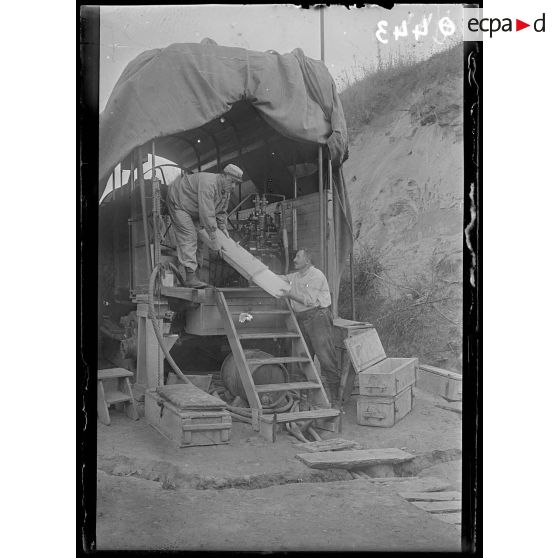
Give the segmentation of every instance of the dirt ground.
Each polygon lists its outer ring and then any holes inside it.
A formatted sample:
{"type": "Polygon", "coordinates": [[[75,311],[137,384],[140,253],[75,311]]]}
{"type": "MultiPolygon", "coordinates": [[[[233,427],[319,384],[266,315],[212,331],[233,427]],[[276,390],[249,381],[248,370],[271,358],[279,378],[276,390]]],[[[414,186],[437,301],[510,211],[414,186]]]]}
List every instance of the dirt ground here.
{"type": "Polygon", "coordinates": [[[375,486],[366,481],[353,481],[273,486],[259,490],[228,489],[203,491],[190,489],[164,490],[159,484],[135,478],[110,476],[101,472],[98,478],[97,549],[250,550],[257,551],[288,550],[459,550],[460,534],[454,525],[446,524],[409,503],[389,489],[375,486]]]}
{"type": "MultiPolygon", "coordinates": [[[[296,446],[299,442],[282,431],[275,445],[265,441],[246,424],[233,422],[231,444],[177,449],[143,420],[132,421],[118,412],[111,411],[112,424],[108,427],[98,423],[97,549],[304,550],[459,550],[460,530],[417,508],[398,495],[404,486],[397,482],[386,484],[353,479],[346,470],[310,470],[294,456],[303,451],[296,446]]],[[[361,427],[356,424],[356,398],[352,398],[343,417],[343,432],[339,435],[325,433],[325,438],[338,437],[357,441],[367,448],[397,447],[417,456],[415,468],[403,473],[438,479],[447,488],[460,489],[461,420],[458,414],[434,406],[440,399],[417,389],[414,411],[392,428],[361,427]]]]}

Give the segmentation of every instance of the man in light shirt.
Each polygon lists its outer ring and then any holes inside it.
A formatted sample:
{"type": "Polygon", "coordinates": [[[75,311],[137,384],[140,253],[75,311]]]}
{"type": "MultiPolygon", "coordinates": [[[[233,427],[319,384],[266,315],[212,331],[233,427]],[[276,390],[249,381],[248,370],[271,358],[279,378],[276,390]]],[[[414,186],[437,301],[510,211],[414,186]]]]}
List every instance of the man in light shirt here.
{"type": "Polygon", "coordinates": [[[327,280],[323,273],[312,265],[312,254],[307,248],[301,248],[297,253],[294,259],[294,267],[296,271],[282,277],[291,284],[291,289],[283,293],[284,297],[290,299],[292,308],[295,314],[306,343],[312,357],[316,355],[320,363],[322,382],[329,400],[332,405],[336,403],[340,380],[336,364],[336,354],[334,345],[333,320],[331,309],[331,297],[327,280]]]}

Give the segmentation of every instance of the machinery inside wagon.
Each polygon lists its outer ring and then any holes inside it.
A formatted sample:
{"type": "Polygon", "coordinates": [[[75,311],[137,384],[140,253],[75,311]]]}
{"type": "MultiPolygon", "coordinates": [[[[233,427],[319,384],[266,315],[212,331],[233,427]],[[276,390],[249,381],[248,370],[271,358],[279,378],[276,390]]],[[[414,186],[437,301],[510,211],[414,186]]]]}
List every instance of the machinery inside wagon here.
{"type": "Polygon", "coordinates": [[[342,404],[352,392],[355,369],[369,383],[360,387],[369,396],[384,396],[391,400],[359,406],[359,424],[390,426],[412,409],[417,359],[387,359],[373,325],[340,318],[337,305],[341,272],[352,256],[352,223],[342,166],[348,155],[346,126],[336,87],[324,64],[306,57],[300,49],[284,55],[219,46],[207,40],[199,44],[176,44],[141,54],[127,66],[114,89],[100,120],[100,193],[111,183],[113,188],[100,201],[99,246],[99,331],[98,413],[100,421],[110,425],[110,406],[121,406],[131,418],[139,419],[138,402],[144,403],[145,420],[179,447],[230,442],[232,419],[246,423],[272,443],[283,429],[303,442],[322,440],[318,431],[340,432],[342,404]],[[386,376],[396,378],[393,393],[385,387],[386,376]],[[379,419],[378,404],[391,410],[379,419]]]}

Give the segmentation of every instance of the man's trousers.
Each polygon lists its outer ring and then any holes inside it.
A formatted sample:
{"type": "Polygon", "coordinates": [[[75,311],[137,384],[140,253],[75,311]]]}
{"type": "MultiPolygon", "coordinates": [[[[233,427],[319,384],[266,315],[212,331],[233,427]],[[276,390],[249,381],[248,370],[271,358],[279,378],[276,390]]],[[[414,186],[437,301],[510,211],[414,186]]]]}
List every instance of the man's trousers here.
{"type": "Polygon", "coordinates": [[[341,376],[337,370],[337,361],[334,343],[334,335],[332,314],[330,308],[316,308],[311,310],[299,313],[296,315],[302,334],[310,352],[312,358],[316,355],[320,363],[322,382],[329,390],[331,395],[336,398],[341,376]]]}
{"type": "Polygon", "coordinates": [[[169,213],[174,227],[177,244],[177,252],[178,258],[181,264],[190,271],[196,271],[198,265],[196,256],[198,243],[197,234],[197,229],[194,221],[191,215],[186,211],[177,207],[173,204],[169,202],[169,213]]]}

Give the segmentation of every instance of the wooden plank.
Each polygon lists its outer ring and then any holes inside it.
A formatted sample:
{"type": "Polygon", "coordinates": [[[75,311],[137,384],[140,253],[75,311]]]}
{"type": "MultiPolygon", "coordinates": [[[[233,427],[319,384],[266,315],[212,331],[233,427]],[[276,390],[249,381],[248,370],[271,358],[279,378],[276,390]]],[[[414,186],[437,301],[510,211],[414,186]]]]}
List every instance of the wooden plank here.
{"type": "Polygon", "coordinates": [[[349,353],[351,361],[356,372],[358,373],[385,359],[386,355],[376,330],[374,329],[368,329],[353,337],[344,339],[344,343],[349,353]]]}
{"type": "Polygon", "coordinates": [[[134,375],[134,373],[130,371],[123,368],[113,368],[107,369],[98,370],[98,380],[112,379],[117,378],[126,377],[130,377],[134,375]]]}
{"type": "Polygon", "coordinates": [[[411,482],[416,481],[420,481],[422,478],[414,476],[408,477],[373,477],[367,476],[367,480],[374,483],[384,483],[389,484],[394,482],[399,483],[411,482]]]}
{"type": "Polygon", "coordinates": [[[347,440],[339,438],[334,438],[336,439],[325,440],[306,443],[295,444],[295,447],[310,452],[337,451],[351,449],[362,449],[362,445],[357,442],[351,440],[347,440]]]}
{"type": "Polygon", "coordinates": [[[248,294],[257,294],[258,296],[262,296],[267,297],[268,295],[264,290],[259,287],[250,286],[248,287],[221,287],[217,288],[217,290],[226,294],[240,294],[244,295],[248,294]]]}
{"type": "Polygon", "coordinates": [[[195,423],[187,424],[183,422],[181,426],[183,431],[211,431],[225,429],[230,429],[232,426],[232,424],[224,422],[217,422],[209,424],[205,424],[195,423]]]}
{"type": "Polygon", "coordinates": [[[125,412],[127,416],[133,420],[139,420],[139,415],[136,404],[131,387],[129,379],[126,377],[118,380],[119,383],[122,390],[129,395],[129,402],[125,405],[125,412]]]}
{"type": "MultiPolygon", "coordinates": [[[[283,413],[277,415],[276,422],[281,423],[290,422],[298,420],[304,420],[324,418],[331,418],[339,416],[340,411],[336,409],[314,409],[316,410],[306,411],[283,413]]],[[[271,423],[273,420],[274,414],[268,414],[261,417],[262,422],[271,423]]]]}
{"type": "Polygon", "coordinates": [[[351,394],[353,390],[356,376],[352,363],[347,359],[341,372],[341,376],[338,395],[339,401],[339,405],[343,406],[344,403],[349,401],[351,394]]]}
{"type": "Polygon", "coordinates": [[[108,426],[111,423],[108,408],[105,400],[105,396],[104,389],[102,381],[97,381],[97,410],[99,421],[108,426]]]}
{"type": "Polygon", "coordinates": [[[424,364],[420,364],[419,368],[424,371],[444,377],[455,380],[462,381],[462,375],[452,371],[447,370],[424,364]]]}
{"type": "Polygon", "coordinates": [[[448,489],[452,486],[449,483],[433,477],[418,477],[414,476],[408,477],[370,477],[365,475],[367,481],[376,484],[381,484],[389,486],[395,484],[400,489],[402,488],[408,491],[418,491],[432,493],[440,492],[448,489]]]}
{"type": "MultiPolygon", "coordinates": [[[[143,303],[137,305],[138,327],[138,340],[137,345],[138,351],[137,362],[136,383],[150,388],[163,385],[163,367],[164,354],[160,346],[156,336],[153,324],[148,317],[148,305],[143,303]]],[[[156,321],[159,328],[163,330],[163,319],[157,319],[156,321]]]]}
{"type": "Polygon", "coordinates": [[[131,397],[127,394],[119,391],[106,391],[105,394],[105,400],[108,405],[114,404],[122,402],[129,401],[131,397]]]}
{"type": "Polygon", "coordinates": [[[422,501],[427,502],[442,501],[446,501],[461,500],[461,492],[453,491],[446,492],[439,492],[435,493],[429,492],[402,492],[398,494],[407,500],[412,501],[422,501]]]}
{"type": "Polygon", "coordinates": [[[246,330],[242,330],[242,333],[237,333],[239,339],[243,340],[254,339],[265,339],[288,338],[295,338],[299,337],[297,333],[282,330],[274,331],[260,332],[256,331],[247,333],[246,330]]]}
{"type": "Polygon", "coordinates": [[[426,511],[434,514],[452,512],[461,511],[461,501],[435,502],[426,502],[414,501],[410,502],[417,507],[426,511]]]}
{"type": "Polygon", "coordinates": [[[368,329],[372,329],[374,326],[367,322],[358,322],[341,318],[334,318],[333,322],[334,328],[334,343],[336,347],[344,348],[343,340],[363,332],[368,329]]]}
{"type": "Polygon", "coordinates": [[[256,392],[260,393],[292,390],[309,389],[320,389],[320,384],[313,382],[290,382],[292,383],[268,384],[259,384],[255,385],[256,392]]]}
{"type": "Polygon", "coordinates": [[[214,290],[210,288],[206,289],[198,289],[183,287],[171,287],[161,286],[161,295],[199,303],[206,302],[213,302],[212,292],[214,290]]]}
{"type": "Polygon", "coordinates": [[[338,468],[349,469],[359,467],[366,467],[371,465],[400,463],[412,460],[413,456],[397,448],[388,448],[384,449],[351,450],[301,454],[295,456],[305,463],[308,467],[321,469],[330,468],[338,468]]]}
{"type": "Polygon", "coordinates": [[[409,492],[439,492],[447,490],[451,488],[451,484],[447,481],[434,477],[397,477],[401,481],[398,486],[399,490],[409,492]]]}
{"type": "Polygon", "coordinates": [[[168,401],[179,410],[207,408],[211,409],[220,408],[224,408],[226,404],[220,398],[210,395],[192,384],[179,383],[181,384],[168,385],[156,388],[156,392],[164,399],[168,401]]]}
{"type": "Polygon", "coordinates": [[[254,316],[263,315],[288,315],[290,311],[284,310],[275,309],[265,310],[231,310],[231,315],[238,315],[244,313],[250,314],[254,316]]]}
{"type": "Polygon", "coordinates": [[[456,512],[452,513],[442,513],[436,514],[436,518],[450,524],[459,525],[460,527],[462,520],[462,516],[461,512],[456,512]]]}
{"type": "Polygon", "coordinates": [[[286,357],[278,357],[245,359],[250,366],[257,366],[265,364],[277,364],[300,363],[306,363],[310,361],[310,359],[306,357],[293,357],[290,356],[286,357]]]}
{"type": "Polygon", "coordinates": [[[226,236],[221,230],[217,229],[215,241],[211,241],[205,229],[198,230],[198,236],[210,249],[220,249],[222,257],[226,262],[245,278],[255,283],[261,288],[276,298],[280,296],[282,292],[290,290],[289,283],[274,273],[263,263],[242,247],[231,238],[226,236]]]}

